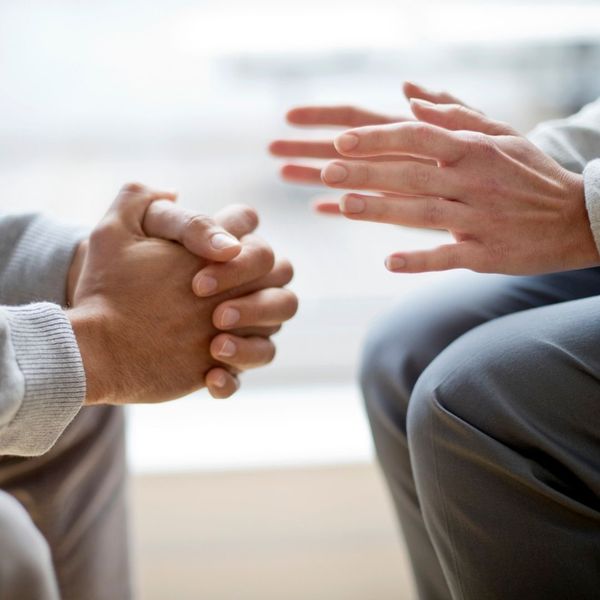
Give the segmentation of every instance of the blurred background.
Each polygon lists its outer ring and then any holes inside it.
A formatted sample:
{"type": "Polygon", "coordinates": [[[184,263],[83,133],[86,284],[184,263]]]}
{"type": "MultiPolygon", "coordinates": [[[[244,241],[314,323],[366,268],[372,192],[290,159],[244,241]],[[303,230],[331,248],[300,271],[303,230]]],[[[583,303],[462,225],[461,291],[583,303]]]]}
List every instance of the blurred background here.
{"type": "Polygon", "coordinates": [[[383,258],[394,249],[438,244],[443,235],[313,216],[308,203],[319,190],[287,186],[278,179],[278,163],[267,155],[266,146],[272,138],[293,135],[282,117],[290,106],[306,103],[352,103],[395,114],[406,109],[400,86],[406,78],[448,91],[525,132],[541,120],[569,114],[600,94],[600,3],[592,1],[396,1],[278,0],[166,0],[79,2],[72,0],[0,1],[0,207],[12,211],[42,210],[66,221],[94,226],[123,182],[135,180],[180,191],[180,203],[211,213],[230,202],[250,203],[262,213],[261,234],[297,266],[293,287],[302,300],[297,318],[278,336],[279,354],[273,366],[245,376],[242,391],[231,401],[215,402],[202,392],[173,404],[130,410],[129,435],[137,586],[140,598],[274,599],[366,599],[411,598],[411,582],[385,491],[374,464],[372,447],[355,380],[361,344],[370,322],[410,289],[445,275],[393,276],[383,269],[383,258]]]}

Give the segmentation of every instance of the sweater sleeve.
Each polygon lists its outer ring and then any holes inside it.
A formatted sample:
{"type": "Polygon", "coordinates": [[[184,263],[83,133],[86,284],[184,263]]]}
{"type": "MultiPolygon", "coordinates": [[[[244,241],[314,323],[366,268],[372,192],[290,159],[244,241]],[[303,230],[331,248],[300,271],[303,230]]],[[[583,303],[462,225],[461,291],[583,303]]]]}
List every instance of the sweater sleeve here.
{"type": "Polygon", "coordinates": [[[27,456],[39,455],[50,448],[79,410],[85,396],[85,375],[76,340],[67,317],[59,305],[65,305],[68,273],[75,249],[85,233],[74,228],[58,224],[38,215],[13,215],[0,217],[0,306],[0,353],[0,453],[27,456]]]}
{"type": "Polygon", "coordinates": [[[594,239],[597,247],[600,253],[600,159],[596,159],[588,163],[583,173],[585,198],[586,206],[594,239]]]}
{"type": "Polygon", "coordinates": [[[528,138],[565,168],[573,172],[582,173],[587,163],[596,158],[600,157],[600,98],[594,102],[586,106],[579,112],[565,119],[542,122],[529,134],[528,138]]]}
{"type": "Polygon", "coordinates": [[[66,313],[57,305],[46,302],[17,307],[0,307],[0,454],[27,456],[39,455],[49,450],[79,410],[85,397],[85,373],[76,340],[66,313]]]}
{"type": "Polygon", "coordinates": [[[42,216],[34,215],[12,215],[0,217],[0,305],[18,305],[38,301],[47,301],[64,306],[66,302],[66,290],[68,273],[73,256],[78,244],[84,236],[84,232],[75,228],[56,223],[42,216]]]}
{"type": "Polygon", "coordinates": [[[586,106],[578,113],[565,119],[545,122],[537,126],[529,135],[529,139],[565,168],[576,173],[583,173],[586,206],[594,239],[600,252],[600,98],[594,102],[586,106]]]}

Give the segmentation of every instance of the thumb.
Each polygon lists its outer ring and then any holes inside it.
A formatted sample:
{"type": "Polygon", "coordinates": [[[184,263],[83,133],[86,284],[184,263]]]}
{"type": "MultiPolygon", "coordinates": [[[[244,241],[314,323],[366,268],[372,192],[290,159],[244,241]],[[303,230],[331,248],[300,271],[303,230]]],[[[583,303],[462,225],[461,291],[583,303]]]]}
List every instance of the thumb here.
{"type": "Polygon", "coordinates": [[[143,223],[146,212],[149,206],[156,200],[167,200],[171,202],[175,202],[177,198],[176,192],[153,189],[138,183],[128,183],[123,185],[108,211],[108,215],[112,215],[131,233],[144,236],[143,223]]]}
{"type": "Polygon", "coordinates": [[[417,119],[450,130],[463,130],[479,132],[490,135],[518,135],[516,131],[507,124],[494,120],[475,110],[460,104],[435,104],[424,100],[412,98],[410,102],[411,110],[417,119]]]}
{"type": "MultiPolygon", "coordinates": [[[[194,255],[213,261],[226,262],[236,257],[242,249],[240,242],[224,228],[215,222],[215,220],[203,214],[181,208],[168,201],[158,200],[149,205],[143,216],[142,226],[144,234],[150,237],[166,239],[178,242],[194,255]]],[[[243,222],[242,234],[249,233],[254,227],[255,221],[248,217],[250,213],[249,209],[238,208],[238,220],[242,218],[243,222]]]]}

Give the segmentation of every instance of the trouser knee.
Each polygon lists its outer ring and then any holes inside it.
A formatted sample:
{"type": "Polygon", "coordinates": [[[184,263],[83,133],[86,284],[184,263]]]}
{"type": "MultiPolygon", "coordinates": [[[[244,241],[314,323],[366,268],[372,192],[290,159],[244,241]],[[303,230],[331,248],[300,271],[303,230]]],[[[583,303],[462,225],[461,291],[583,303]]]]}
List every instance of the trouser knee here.
{"type": "Polygon", "coordinates": [[[8,494],[0,491],[0,600],[48,600],[59,599],[50,550],[48,544],[23,507],[17,500],[8,494]]]}

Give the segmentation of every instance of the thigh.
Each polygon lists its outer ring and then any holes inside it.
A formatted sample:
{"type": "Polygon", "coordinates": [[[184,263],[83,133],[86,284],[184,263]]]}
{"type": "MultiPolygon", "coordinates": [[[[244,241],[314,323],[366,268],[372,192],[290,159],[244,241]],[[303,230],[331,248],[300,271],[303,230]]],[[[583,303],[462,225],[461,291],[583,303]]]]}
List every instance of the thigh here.
{"type": "Polygon", "coordinates": [[[454,595],[464,598],[533,598],[563,597],[594,598],[600,585],[600,296],[526,311],[495,320],[470,331],[441,353],[419,379],[412,396],[408,417],[408,437],[411,462],[424,518],[454,595]]]}
{"type": "Polygon", "coordinates": [[[447,346],[471,329],[502,316],[529,309],[588,297],[600,294],[600,268],[561,273],[522,277],[457,272],[443,277],[433,283],[407,293],[394,309],[377,322],[371,330],[364,347],[361,369],[361,382],[369,412],[378,413],[386,419],[390,418],[403,430],[407,407],[413,387],[423,371],[447,346]]]}
{"type": "Polygon", "coordinates": [[[516,312],[546,305],[600,295],[600,268],[561,273],[522,277],[480,274],[463,271],[444,276],[430,284],[421,286],[405,294],[395,307],[376,324],[369,337],[367,346],[376,346],[385,342],[388,351],[396,348],[389,360],[403,357],[409,347],[417,375],[440,352],[449,344],[470,329],[490,320],[516,312]]]}
{"type": "Polygon", "coordinates": [[[35,524],[45,537],[50,547],[63,599],[120,600],[130,598],[129,563],[126,512],[126,479],[123,408],[103,406],[83,408],[52,449],[45,455],[31,459],[4,457],[0,460],[0,487],[18,499],[27,510],[35,524]]]}

